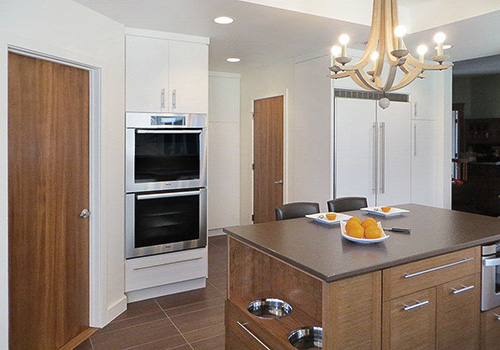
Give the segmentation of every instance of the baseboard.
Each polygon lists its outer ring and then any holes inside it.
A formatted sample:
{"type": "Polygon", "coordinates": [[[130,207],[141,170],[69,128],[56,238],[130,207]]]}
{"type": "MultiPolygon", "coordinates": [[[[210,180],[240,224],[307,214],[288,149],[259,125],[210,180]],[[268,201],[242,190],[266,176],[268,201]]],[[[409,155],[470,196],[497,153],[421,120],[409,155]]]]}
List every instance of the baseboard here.
{"type": "Polygon", "coordinates": [[[162,296],[184,292],[196,289],[206,288],[206,277],[201,278],[195,279],[166,285],[134,291],[126,293],[127,297],[129,303],[162,296]]]}
{"type": "Polygon", "coordinates": [[[113,320],[121,314],[126,311],[127,307],[127,299],[126,295],[123,295],[118,301],[107,309],[107,320],[106,324],[107,324],[113,320]]]}
{"type": "Polygon", "coordinates": [[[221,229],[212,229],[208,231],[208,237],[212,237],[226,235],[223,231],[222,227],[221,229]]]}

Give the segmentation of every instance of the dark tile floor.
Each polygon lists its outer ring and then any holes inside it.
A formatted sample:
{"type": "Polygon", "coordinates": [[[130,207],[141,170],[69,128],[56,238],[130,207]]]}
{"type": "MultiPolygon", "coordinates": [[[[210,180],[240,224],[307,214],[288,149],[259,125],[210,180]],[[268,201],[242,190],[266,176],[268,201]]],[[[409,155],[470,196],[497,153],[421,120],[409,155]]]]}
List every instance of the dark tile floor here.
{"type": "Polygon", "coordinates": [[[121,315],[104,328],[98,331],[75,350],[224,350],[224,306],[226,289],[227,267],[227,236],[209,237],[208,263],[209,267],[209,275],[206,288],[147,300],[129,304],[126,312],[121,315]]]}

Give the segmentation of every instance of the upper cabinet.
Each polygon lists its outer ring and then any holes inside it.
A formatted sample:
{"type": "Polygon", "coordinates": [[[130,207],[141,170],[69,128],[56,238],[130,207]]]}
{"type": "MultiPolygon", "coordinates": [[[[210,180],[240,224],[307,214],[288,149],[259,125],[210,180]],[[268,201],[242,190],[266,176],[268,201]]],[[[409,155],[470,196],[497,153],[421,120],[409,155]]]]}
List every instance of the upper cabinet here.
{"type": "Polygon", "coordinates": [[[126,37],[126,112],[195,113],[208,113],[208,39],[167,33],[130,29],[126,37]]]}
{"type": "Polygon", "coordinates": [[[437,115],[439,112],[439,98],[438,94],[439,76],[438,77],[439,72],[430,72],[428,77],[423,79],[416,79],[411,85],[413,111],[412,112],[412,119],[417,120],[435,120],[437,115]]]}

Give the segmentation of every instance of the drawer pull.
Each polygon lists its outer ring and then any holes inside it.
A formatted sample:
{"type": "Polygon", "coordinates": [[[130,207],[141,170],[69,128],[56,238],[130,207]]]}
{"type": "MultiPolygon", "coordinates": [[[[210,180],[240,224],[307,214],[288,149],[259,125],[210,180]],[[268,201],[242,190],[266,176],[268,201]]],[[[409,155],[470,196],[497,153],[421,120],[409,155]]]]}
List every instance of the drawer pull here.
{"type": "Polygon", "coordinates": [[[237,320],[237,324],[241,327],[253,338],[259,343],[267,350],[272,350],[264,343],[256,336],[246,327],[246,324],[243,324],[238,321],[237,320]]]}
{"type": "Polygon", "coordinates": [[[404,311],[409,311],[426,305],[429,304],[429,300],[421,302],[417,300],[416,302],[418,302],[415,304],[410,306],[410,305],[403,304],[404,308],[404,311]]]}
{"type": "Polygon", "coordinates": [[[453,290],[453,294],[458,294],[474,289],[475,287],[474,285],[468,286],[462,285],[463,288],[459,289],[451,288],[453,290]]]}
{"type": "Polygon", "coordinates": [[[142,267],[135,268],[132,270],[136,271],[141,270],[158,267],[176,264],[180,263],[193,261],[200,260],[203,258],[201,257],[198,257],[194,258],[182,260],[160,264],[142,267]]]}
{"type": "Polygon", "coordinates": [[[425,270],[414,273],[405,273],[404,278],[406,279],[419,276],[425,274],[443,269],[451,267],[465,263],[474,260],[474,258],[463,258],[462,260],[452,263],[425,270]]]}

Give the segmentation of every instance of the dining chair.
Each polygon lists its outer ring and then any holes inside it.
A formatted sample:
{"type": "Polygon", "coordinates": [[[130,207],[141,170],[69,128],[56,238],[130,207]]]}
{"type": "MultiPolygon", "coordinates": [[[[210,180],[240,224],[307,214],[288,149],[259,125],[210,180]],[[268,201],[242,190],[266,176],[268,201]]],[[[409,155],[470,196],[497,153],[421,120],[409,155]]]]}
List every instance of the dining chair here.
{"type": "Polygon", "coordinates": [[[331,212],[338,212],[338,213],[357,210],[364,208],[368,206],[366,197],[343,197],[335,199],[327,201],[328,211],[331,212]]]}
{"type": "Polygon", "coordinates": [[[303,217],[306,215],[320,213],[320,207],[319,203],[309,202],[297,202],[295,203],[291,203],[283,205],[275,209],[276,215],[276,220],[278,221],[291,219],[303,217]]]}

